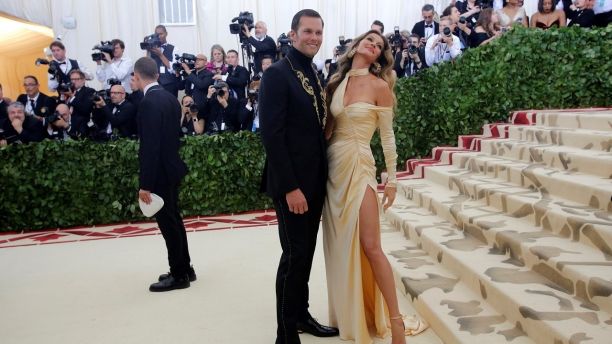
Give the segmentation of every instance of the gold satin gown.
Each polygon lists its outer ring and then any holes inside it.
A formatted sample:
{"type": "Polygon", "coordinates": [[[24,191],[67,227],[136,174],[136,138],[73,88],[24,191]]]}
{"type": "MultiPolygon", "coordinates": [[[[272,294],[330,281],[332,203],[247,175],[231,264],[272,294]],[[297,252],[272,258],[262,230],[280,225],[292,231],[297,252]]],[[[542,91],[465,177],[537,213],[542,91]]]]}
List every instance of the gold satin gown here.
{"type": "MultiPolygon", "coordinates": [[[[345,340],[353,340],[358,344],[369,344],[373,342],[368,331],[370,327],[378,337],[385,337],[388,330],[388,310],[376,282],[370,265],[361,248],[359,234],[359,210],[367,188],[371,188],[376,192],[377,186],[375,162],[370,147],[370,143],[375,130],[379,129],[390,184],[394,185],[396,181],[396,147],[392,124],[394,110],[390,107],[382,107],[362,102],[357,102],[344,107],[343,102],[349,76],[366,75],[370,72],[366,69],[350,70],[334,93],[330,107],[335,123],[333,134],[330,140],[327,152],[329,168],[326,199],[323,212],[324,251],[327,275],[330,320],[331,325],[339,328],[341,338],[345,340]]],[[[381,208],[379,201],[379,213],[381,208]]]]}

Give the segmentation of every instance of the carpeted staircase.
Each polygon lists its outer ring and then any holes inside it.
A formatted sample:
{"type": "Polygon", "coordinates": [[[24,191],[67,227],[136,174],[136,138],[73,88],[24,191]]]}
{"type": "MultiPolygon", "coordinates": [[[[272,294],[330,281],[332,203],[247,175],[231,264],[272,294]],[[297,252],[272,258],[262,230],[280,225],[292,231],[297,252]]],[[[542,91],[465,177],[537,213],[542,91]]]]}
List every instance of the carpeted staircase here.
{"type": "Polygon", "coordinates": [[[431,159],[411,160],[407,162],[407,172],[399,176],[398,197],[394,206],[386,212],[385,218],[392,230],[383,233],[383,246],[393,266],[398,285],[412,301],[416,309],[445,343],[612,343],[612,109],[583,109],[579,110],[536,110],[515,112],[508,123],[485,125],[482,135],[460,136],[458,147],[434,147],[431,159]]]}

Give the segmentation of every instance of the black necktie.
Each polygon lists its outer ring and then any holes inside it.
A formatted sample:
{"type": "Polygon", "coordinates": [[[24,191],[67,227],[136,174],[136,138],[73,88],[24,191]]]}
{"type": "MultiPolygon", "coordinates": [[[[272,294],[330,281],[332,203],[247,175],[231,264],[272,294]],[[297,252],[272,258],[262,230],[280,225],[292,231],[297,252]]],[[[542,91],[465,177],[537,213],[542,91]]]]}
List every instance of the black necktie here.
{"type": "Polygon", "coordinates": [[[35,103],[34,99],[30,98],[29,101],[30,99],[30,103],[32,110],[33,113],[35,109],[35,103]]]}
{"type": "Polygon", "coordinates": [[[63,62],[57,63],[60,65],[66,65],[66,62],[65,61],[63,62]]]}

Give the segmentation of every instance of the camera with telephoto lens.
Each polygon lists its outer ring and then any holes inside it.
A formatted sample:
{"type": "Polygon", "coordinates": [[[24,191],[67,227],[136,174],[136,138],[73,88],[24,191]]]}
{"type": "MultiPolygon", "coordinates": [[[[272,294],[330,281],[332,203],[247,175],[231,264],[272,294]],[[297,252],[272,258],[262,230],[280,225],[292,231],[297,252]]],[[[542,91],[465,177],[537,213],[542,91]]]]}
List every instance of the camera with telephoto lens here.
{"type": "Polygon", "coordinates": [[[62,73],[58,62],[54,60],[49,61],[49,60],[41,58],[37,58],[35,61],[35,65],[37,66],[44,65],[48,65],[48,74],[49,74],[53,75],[53,79],[56,80],[60,80],[61,78],[61,73],[62,73]]]}
{"type": "Polygon", "coordinates": [[[101,41],[100,44],[95,45],[92,49],[92,50],[97,51],[91,55],[93,62],[98,61],[104,61],[105,59],[104,53],[108,53],[109,54],[111,59],[115,58],[114,57],[114,47],[111,41],[101,41]]]}
{"type": "Polygon", "coordinates": [[[390,37],[389,41],[391,46],[394,51],[398,51],[403,47],[404,39],[401,35],[399,26],[395,26],[393,35],[390,37]]]}
{"type": "Polygon", "coordinates": [[[414,45],[411,44],[408,48],[408,53],[412,55],[417,54],[418,52],[418,47],[414,45]]]}
{"type": "Polygon", "coordinates": [[[71,82],[63,82],[58,84],[57,91],[60,93],[64,93],[72,91],[74,91],[74,88],[71,82]]]}
{"type": "Polygon", "coordinates": [[[225,96],[225,90],[223,90],[223,87],[227,86],[224,84],[216,83],[212,85],[215,90],[215,94],[214,92],[213,97],[221,97],[225,96]]]}
{"type": "Polygon", "coordinates": [[[178,62],[173,63],[172,67],[183,78],[187,76],[186,72],[182,65],[182,63],[184,63],[188,65],[189,69],[194,70],[195,66],[196,56],[192,54],[184,53],[181,55],[175,54],[175,60],[178,62]]]}
{"type": "Polygon", "coordinates": [[[249,89],[247,95],[248,98],[251,102],[252,103],[256,102],[258,99],[258,89],[249,89]]]}
{"type": "Polygon", "coordinates": [[[46,117],[46,123],[50,123],[52,124],[57,121],[57,120],[61,118],[61,114],[57,111],[56,111],[53,113],[46,117]]]}
{"type": "Polygon", "coordinates": [[[287,55],[292,44],[291,39],[284,33],[282,33],[278,38],[277,40],[278,44],[278,52],[282,54],[283,57],[287,55]]]}
{"type": "Polygon", "coordinates": [[[449,27],[445,27],[443,30],[443,35],[446,37],[450,37],[452,36],[452,32],[450,28],[449,27]]]}
{"type": "Polygon", "coordinates": [[[162,46],[162,43],[157,33],[155,33],[144,37],[143,42],[140,43],[140,46],[141,50],[149,50],[154,48],[158,48],[162,46]]]}
{"type": "Polygon", "coordinates": [[[229,24],[230,34],[238,34],[240,37],[240,41],[242,42],[246,41],[247,38],[243,30],[244,25],[247,25],[247,30],[252,30],[254,27],[254,20],[253,13],[246,11],[240,12],[238,16],[232,19],[231,23],[229,24]]]}
{"type": "Polygon", "coordinates": [[[462,16],[459,19],[459,23],[464,24],[468,23],[467,22],[467,21],[466,17],[462,16]]]}
{"type": "Polygon", "coordinates": [[[343,36],[339,36],[338,41],[339,41],[339,45],[336,48],[337,54],[338,56],[343,55],[347,51],[349,43],[353,40],[349,39],[345,39],[345,37],[343,36]]]}
{"type": "Polygon", "coordinates": [[[102,100],[104,100],[104,102],[108,104],[111,103],[110,93],[109,90],[101,90],[94,92],[94,93],[91,99],[93,103],[94,102],[98,102],[102,100]]]}
{"type": "Polygon", "coordinates": [[[111,87],[115,85],[120,85],[122,84],[121,80],[120,80],[116,78],[111,78],[107,80],[107,84],[111,87]]]}

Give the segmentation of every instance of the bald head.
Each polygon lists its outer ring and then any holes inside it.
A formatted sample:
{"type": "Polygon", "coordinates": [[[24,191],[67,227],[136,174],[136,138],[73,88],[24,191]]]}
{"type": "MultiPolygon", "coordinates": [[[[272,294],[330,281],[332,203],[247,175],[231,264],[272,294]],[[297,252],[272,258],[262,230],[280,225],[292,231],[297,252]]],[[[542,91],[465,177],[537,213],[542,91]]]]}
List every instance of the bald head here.
{"type": "Polygon", "coordinates": [[[125,88],[121,85],[113,85],[110,90],[110,94],[111,102],[114,104],[119,104],[124,101],[126,97],[126,93],[125,88]]]}

